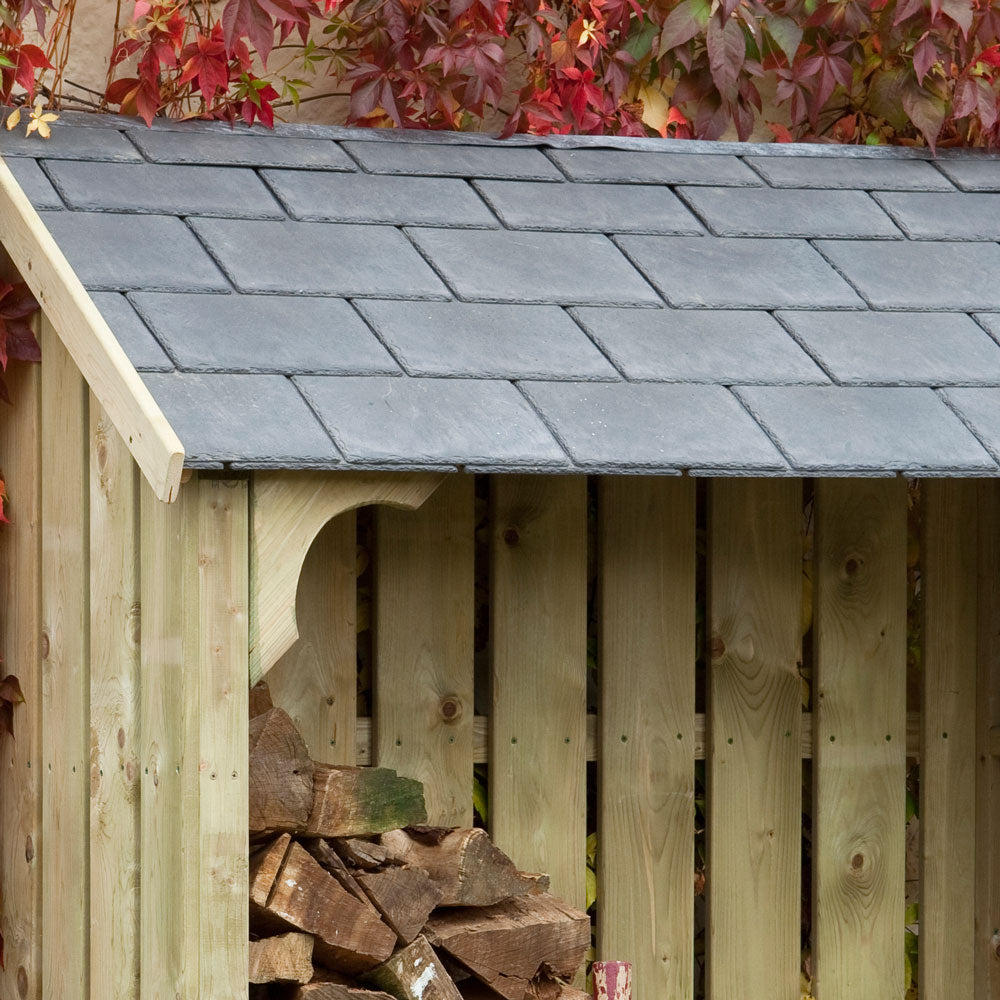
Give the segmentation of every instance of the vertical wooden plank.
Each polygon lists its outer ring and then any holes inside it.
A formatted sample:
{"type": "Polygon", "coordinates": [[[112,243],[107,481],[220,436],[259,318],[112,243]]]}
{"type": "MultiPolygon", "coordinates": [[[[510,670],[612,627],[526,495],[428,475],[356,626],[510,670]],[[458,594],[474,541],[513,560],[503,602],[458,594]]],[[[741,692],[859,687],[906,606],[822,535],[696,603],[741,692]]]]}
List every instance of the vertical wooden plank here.
{"type": "Polygon", "coordinates": [[[274,704],[284,708],[293,719],[315,759],[331,763],[354,765],[356,729],[356,513],[350,510],[332,519],[318,534],[306,556],[299,581],[296,614],[299,637],[297,641],[265,676],[274,704]]]}
{"type": "Polygon", "coordinates": [[[490,733],[490,824],[494,840],[523,868],[550,873],[552,891],[578,907],[585,906],[586,796],[585,738],[586,734],[587,496],[585,477],[505,476],[493,480],[491,623],[493,699],[490,733]]]}
{"type": "Polygon", "coordinates": [[[412,512],[380,507],[376,512],[374,743],[376,763],[423,781],[429,823],[445,826],[472,826],[472,730],[474,714],[474,478],[470,475],[451,475],[420,508],[412,512]]]}
{"type": "Polygon", "coordinates": [[[199,870],[201,883],[197,898],[187,905],[200,905],[200,998],[246,998],[248,987],[248,833],[245,819],[248,809],[247,753],[249,650],[248,625],[248,521],[247,482],[210,479],[197,482],[199,601],[199,696],[196,700],[200,722],[200,859],[199,870]]]}
{"type": "Polygon", "coordinates": [[[816,664],[813,865],[814,876],[813,965],[817,1000],[886,1000],[903,997],[906,621],[906,493],[903,479],[820,479],[816,488],[816,555],[815,652],[816,664]]]}
{"type": "Polygon", "coordinates": [[[42,752],[44,766],[42,812],[44,855],[42,870],[42,994],[46,997],[82,997],[88,994],[89,744],[89,653],[88,484],[87,399],[85,383],[49,322],[43,318],[40,325],[43,362],[41,373],[42,620],[43,624],[42,703],[42,752]]]}
{"type": "Polygon", "coordinates": [[[0,972],[0,995],[21,1000],[41,1000],[41,877],[39,853],[41,849],[41,666],[40,635],[41,629],[40,366],[11,361],[5,376],[12,401],[0,420],[0,472],[5,480],[10,499],[5,510],[12,523],[0,527],[0,651],[4,671],[18,676],[26,703],[14,708],[13,721],[16,738],[3,737],[0,746],[1,777],[0,782],[0,900],[8,901],[0,909],[0,921],[5,947],[5,966],[0,972]]]}
{"type": "Polygon", "coordinates": [[[801,897],[801,684],[797,667],[800,639],[802,576],[802,487],[799,479],[719,479],[711,483],[708,568],[710,635],[708,785],[708,995],[727,1000],[799,1000],[801,897]]]}
{"type": "Polygon", "coordinates": [[[91,716],[90,774],[90,864],[91,874],[90,925],[91,997],[95,1000],[131,1000],[137,996],[139,979],[139,870],[140,736],[138,724],[139,633],[138,470],[123,440],[92,394],[89,399],[90,459],[90,694],[91,716]]]}
{"type": "Polygon", "coordinates": [[[632,962],[635,1000],[691,1000],[693,991],[694,753],[695,689],[695,481],[678,477],[601,477],[599,500],[600,679],[598,845],[598,957],[632,962]]]}
{"type": "Polygon", "coordinates": [[[1000,724],[1000,542],[1000,484],[995,479],[979,483],[979,572],[976,739],[975,993],[977,1000],[1000,1000],[1000,757],[991,741],[991,732],[995,735],[1000,724]]]}
{"type": "Polygon", "coordinates": [[[198,827],[198,719],[193,710],[199,690],[197,635],[198,630],[196,545],[197,484],[184,486],[172,505],[159,502],[146,482],[140,482],[141,520],[140,534],[142,630],[140,700],[141,755],[140,1000],[167,1000],[198,995],[198,843],[192,840],[198,827]]]}
{"type": "Polygon", "coordinates": [[[924,481],[923,536],[923,683],[921,717],[920,796],[921,869],[919,981],[922,1000],[974,1000],[974,966],[975,865],[970,863],[976,852],[975,819],[975,727],[969,724],[976,714],[977,573],[977,483],[967,480],[933,479],[924,481]]]}

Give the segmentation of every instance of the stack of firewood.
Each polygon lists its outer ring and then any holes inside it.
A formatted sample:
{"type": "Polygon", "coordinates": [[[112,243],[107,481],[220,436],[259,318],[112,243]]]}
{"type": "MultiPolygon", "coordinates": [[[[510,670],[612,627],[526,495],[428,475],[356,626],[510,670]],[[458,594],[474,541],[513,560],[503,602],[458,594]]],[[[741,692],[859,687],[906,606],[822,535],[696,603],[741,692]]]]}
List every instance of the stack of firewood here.
{"type": "Polygon", "coordinates": [[[520,872],[481,829],[428,828],[421,784],[387,769],[334,766],[314,762],[287,713],[271,706],[250,722],[250,997],[289,1000],[585,1000],[585,994],[563,983],[579,971],[591,941],[588,916],[549,894],[547,876],[520,872]]]}

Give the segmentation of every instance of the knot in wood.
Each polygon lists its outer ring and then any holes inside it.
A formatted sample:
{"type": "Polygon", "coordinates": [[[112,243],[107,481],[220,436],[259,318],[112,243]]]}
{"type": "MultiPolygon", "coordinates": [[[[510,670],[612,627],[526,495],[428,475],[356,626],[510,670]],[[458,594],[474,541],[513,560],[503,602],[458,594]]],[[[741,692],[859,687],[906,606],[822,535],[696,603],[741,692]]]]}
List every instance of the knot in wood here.
{"type": "Polygon", "coordinates": [[[28,994],[28,978],[24,966],[19,966],[17,973],[17,989],[18,993],[21,998],[26,998],[28,994]]]}
{"type": "Polygon", "coordinates": [[[30,864],[33,860],[35,856],[35,850],[32,837],[29,834],[26,838],[25,847],[25,861],[30,864]]]}
{"type": "Polygon", "coordinates": [[[439,705],[439,711],[442,718],[447,722],[455,722],[461,717],[462,707],[460,700],[455,695],[450,695],[442,698],[439,705]]]}
{"type": "Polygon", "coordinates": [[[864,865],[864,856],[860,853],[858,853],[853,856],[851,863],[853,870],[860,870],[864,865]]]}
{"type": "Polygon", "coordinates": [[[43,660],[48,659],[50,648],[50,641],[47,629],[42,629],[40,644],[41,650],[41,656],[43,660]]]}
{"type": "Polygon", "coordinates": [[[845,561],[844,568],[844,574],[849,579],[855,578],[863,565],[863,560],[860,556],[852,555],[845,561]]]}
{"type": "Polygon", "coordinates": [[[512,527],[508,527],[503,531],[502,536],[504,542],[509,546],[517,545],[519,541],[519,534],[516,528],[512,527]]]}
{"type": "Polygon", "coordinates": [[[710,650],[712,658],[717,659],[722,658],[726,652],[726,646],[721,636],[714,634],[711,639],[710,650]]]}

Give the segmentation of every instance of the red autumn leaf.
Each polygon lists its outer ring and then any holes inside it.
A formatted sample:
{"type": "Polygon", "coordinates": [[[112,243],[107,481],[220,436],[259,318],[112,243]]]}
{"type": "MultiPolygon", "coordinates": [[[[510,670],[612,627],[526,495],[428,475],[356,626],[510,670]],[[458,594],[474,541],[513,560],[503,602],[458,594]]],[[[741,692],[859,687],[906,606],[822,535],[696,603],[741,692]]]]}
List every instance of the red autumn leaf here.
{"type": "Polygon", "coordinates": [[[232,53],[238,39],[246,37],[260,55],[262,61],[265,65],[273,44],[275,26],[269,15],[256,0],[228,0],[222,12],[222,28],[227,53],[232,53]]]}
{"type": "Polygon", "coordinates": [[[706,39],[711,75],[721,95],[729,101],[735,98],[737,81],[746,56],[746,40],[742,29],[737,21],[731,18],[720,24],[717,17],[713,17],[709,22],[706,39]]]}
{"type": "Polygon", "coordinates": [[[928,31],[918,42],[914,48],[913,59],[914,69],[918,83],[922,84],[925,77],[938,58],[938,52],[934,40],[928,31]]]}
{"type": "Polygon", "coordinates": [[[17,285],[5,284],[0,285],[0,369],[6,370],[10,358],[35,362],[40,361],[40,352],[28,319],[38,308],[36,301],[27,286],[22,283],[17,285]]]}
{"type": "Polygon", "coordinates": [[[40,68],[53,69],[44,52],[35,45],[24,44],[19,47],[17,55],[17,62],[14,74],[16,82],[26,90],[29,94],[34,92],[36,70],[40,68]]]}
{"type": "Polygon", "coordinates": [[[897,26],[923,10],[925,4],[925,0],[899,0],[896,9],[896,15],[893,24],[897,26]]]}
{"type": "Polygon", "coordinates": [[[198,87],[204,97],[209,101],[213,100],[219,91],[225,91],[229,84],[229,66],[223,41],[220,36],[209,38],[199,32],[194,42],[186,46],[182,51],[180,57],[182,72],[177,82],[182,84],[196,79],[198,87]]]}
{"type": "Polygon", "coordinates": [[[934,151],[946,114],[945,101],[912,83],[902,93],[902,105],[908,116],[924,137],[929,147],[934,151]]]}

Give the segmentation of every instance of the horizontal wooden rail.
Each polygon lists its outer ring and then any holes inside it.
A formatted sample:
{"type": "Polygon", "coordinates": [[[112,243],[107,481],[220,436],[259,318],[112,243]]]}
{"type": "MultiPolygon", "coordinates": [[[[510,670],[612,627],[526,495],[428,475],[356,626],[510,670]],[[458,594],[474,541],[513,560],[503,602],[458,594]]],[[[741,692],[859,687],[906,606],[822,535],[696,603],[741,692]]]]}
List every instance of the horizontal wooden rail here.
{"type": "MultiPolygon", "coordinates": [[[[360,765],[372,764],[372,718],[362,717],[357,719],[356,742],[356,762],[360,765]]],[[[488,763],[489,717],[476,716],[474,720],[473,737],[473,762],[478,763],[488,763]]],[[[919,716],[916,712],[907,715],[907,757],[919,757],[920,734],[919,716]]],[[[700,713],[695,715],[695,733],[694,760],[706,759],[706,716],[700,713]]],[[[813,755],[812,735],[813,731],[811,713],[803,713],[800,751],[802,759],[811,759],[813,755]]],[[[587,721],[586,759],[590,762],[597,761],[597,714],[588,714],[587,721]]],[[[991,732],[991,752],[1000,757],[1000,727],[995,727],[991,732]]]]}

